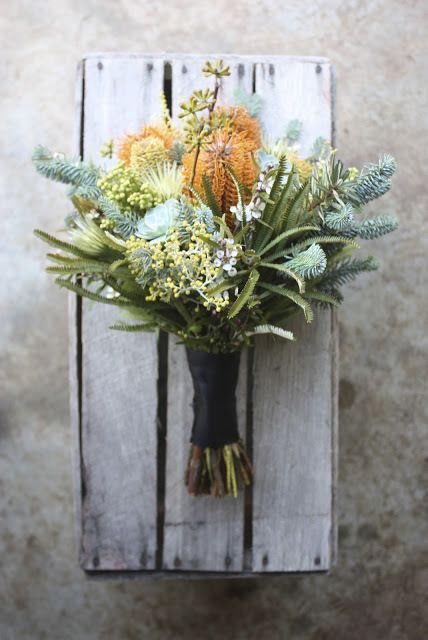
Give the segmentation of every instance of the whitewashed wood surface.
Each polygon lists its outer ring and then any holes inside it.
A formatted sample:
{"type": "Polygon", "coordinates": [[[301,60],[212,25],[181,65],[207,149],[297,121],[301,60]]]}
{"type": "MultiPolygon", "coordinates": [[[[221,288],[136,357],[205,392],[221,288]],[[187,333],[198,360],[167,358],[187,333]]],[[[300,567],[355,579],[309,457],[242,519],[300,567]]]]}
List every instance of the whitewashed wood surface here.
{"type": "MultiPolygon", "coordinates": [[[[331,566],[335,551],[335,485],[337,438],[337,332],[331,312],[319,313],[311,326],[296,326],[297,343],[284,343],[261,337],[256,343],[252,376],[252,435],[256,473],[253,490],[237,499],[190,498],[183,483],[192,419],[192,389],[183,347],[170,337],[167,362],[167,412],[165,465],[158,468],[158,416],[157,383],[159,368],[157,339],[153,334],[121,334],[108,329],[120,312],[112,307],[76,303],[73,297],[70,303],[70,371],[77,524],[80,564],[87,572],[114,575],[220,575],[229,576],[302,571],[325,571],[331,566]],[[163,492],[158,485],[158,476],[166,479],[163,492]]],[[[222,58],[231,65],[232,75],[221,83],[220,102],[231,103],[236,86],[255,91],[264,99],[261,121],[272,136],[281,135],[287,122],[295,117],[303,121],[302,150],[307,151],[317,136],[332,137],[332,82],[328,59],[271,56],[97,54],[86,56],[80,67],[76,104],[77,142],[84,158],[100,162],[99,149],[105,141],[139,129],[144,122],[155,120],[160,110],[159,94],[164,86],[164,75],[172,76],[172,116],[177,119],[178,105],[192,90],[210,84],[199,71],[206,59],[222,58]]],[[[237,397],[241,435],[245,438],[247,426],[247,383],[249,354],[243,353],[237,397]]]]}

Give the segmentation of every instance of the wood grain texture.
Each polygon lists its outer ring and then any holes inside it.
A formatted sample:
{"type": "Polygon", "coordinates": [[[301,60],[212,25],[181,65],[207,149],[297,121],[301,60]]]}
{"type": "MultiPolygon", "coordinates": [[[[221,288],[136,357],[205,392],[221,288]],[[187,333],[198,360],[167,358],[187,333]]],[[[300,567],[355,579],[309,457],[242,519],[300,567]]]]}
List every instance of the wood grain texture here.
{"type": "MultiPolygon", "coordinates": [[[[68,297],[69,376],[69,399],[72,452],[73,485],[74,493],[75,529],[75,537],[79,564],[82,560],[82,492],[80,431],[81,426],[81,301],[76,294],[69,292],[68,297]]],[[[84,62],[80,61],[77,68],[75,90],[75,114],[73,138],[73,152],[78,157],[82,157],[82,127],[84,92],[84,62]]]]}
{"type": "MultiPolygon", "coordinates": [[[[253,571],[321,571],[330,568],[332,554],[334,454],[333,426],[336,400],[335,389],[336,381],[332,356],[335,338],[330,311],[320,311],[311,326],[305,326],[301,316],[289,324],[297,339],[296,343],[279,343],[260,337],[255,346],[253,409],[254,462],[257,474],[253,491],[253,571]]],[[[265,127],[273,137],[283,135],[286,122],[296,118],[302,121],[301,152],[307,154],[318,135],[331,140],[332,123],[330,66],[327,62],[310,64],[285,58],[272,64],[256,64],[256,92],[265,100],[261,116],[265,127]]]]}
{"type": "MultiPolygon", "coordinates": [[[[243,564],[244,496],[214,500],[208,497],[194,498],[188,496],[183,480],[187,461],[191,428],[193,421],[192,409],[193,389],[184,349],[171,338],[169,351],[168,372],[168,418],[164,542],[164,568],[206,571],[241,571],[243,564]]],[[[189,56],[179,61],[172,60],[172,116],[178,121],[179,105],[195,89],[213,84],[202,76],[200,70],[206,58],[189,56]]],[[[219,103],[232,102],[234,88],[241,86],[251,92],[253,66],[238,59],[231,62],[231,75],[222,84],[219,94],[219,103]]],[[[246,412],[247,356],[242,355],[237,393],[240,435],[245,436],[246,412]]]]}
{"type": "MultiPolygon", "coordinates": [[[[156,337],[152,334],[122,334],[108,329],[118,316],[118,310],[105,305],[92,305],[84,301],[82,308],[82,378],[83,382],[81,452],[84,495],[82,509],[83,523],[82,562],[84,569],[123,569],[134,570],[155,567],[157,505],[156,487],[157,419],[157,384],[158,362],[156,337]]],[[[159,94],[163,86],[163,62],[158,60],[149,61],[124,59],[100,60],[95,58],[85,62],[84,157],[100,161],[99,150],[105,141],[139,129],[143,123],[159,111],[159,94]]]]}

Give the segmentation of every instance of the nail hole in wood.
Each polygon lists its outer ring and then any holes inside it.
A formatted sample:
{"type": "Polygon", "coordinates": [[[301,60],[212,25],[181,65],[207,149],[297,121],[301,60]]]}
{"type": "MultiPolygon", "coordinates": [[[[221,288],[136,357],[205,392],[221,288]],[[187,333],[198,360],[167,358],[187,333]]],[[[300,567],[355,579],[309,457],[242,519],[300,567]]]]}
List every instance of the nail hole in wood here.
{"type": "Polygon", "coordinates": [[[103,65],[101,61],[100,60],[97,64],[97,66],[98,70],[102,70],[103,69],[103,65]]]}
{"type": "Polygon", "coordinates": [[[264,554],[262,560],[262,564],[264,567],[268,565],[269,561],[268,554],[266,554],[268,553],[264,554]]]}
{"type": "Polygon", "coordinates": [[[321,73],[322,71],[322,66],[319,64],[316,65],[316,69],[315,69],[317,74],[321,73]]]}
{"type": "Polygon", "coordinates": [[[318,556],[316,557],[315,558],[314,563],[317,567],[318,566],[321,564],[321,560],[319,556],[318,556]]]}

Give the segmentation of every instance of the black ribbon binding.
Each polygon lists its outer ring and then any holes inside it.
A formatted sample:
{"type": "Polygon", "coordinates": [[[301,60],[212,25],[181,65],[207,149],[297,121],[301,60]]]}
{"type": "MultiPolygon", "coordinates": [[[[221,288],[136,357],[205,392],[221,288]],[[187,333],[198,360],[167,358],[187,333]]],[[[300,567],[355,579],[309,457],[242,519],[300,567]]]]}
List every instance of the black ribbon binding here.
{"type": "Polygon", "coordinates": [[[190,441],[195,445],[202,448],[210,447],[214,449],[239,441],[236,404],[236,389],[239,371],[240,351],[224,354],[218,354],[193,350],[186,348],[188,362],[193,382],[194,392],[193,406],[194,412],[194,419],[191,437],[190,441]]]}

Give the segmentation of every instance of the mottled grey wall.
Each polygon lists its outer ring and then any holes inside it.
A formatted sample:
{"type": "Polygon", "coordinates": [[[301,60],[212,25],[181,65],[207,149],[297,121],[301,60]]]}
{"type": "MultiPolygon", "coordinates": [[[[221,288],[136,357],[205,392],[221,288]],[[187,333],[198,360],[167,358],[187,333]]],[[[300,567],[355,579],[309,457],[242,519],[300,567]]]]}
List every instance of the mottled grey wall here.
{"type": "Polygon", "coordinates": [[[423,395],[426,378],[426,315],[420,300],[426,282],[424,234],[427,152],[427,4],[422,0],[308,0],[188,1],[120,0],[1,0],[1,187],[1,396],[0,469],[1,511],[0,636],[2,640],[52,639],[59,640],[205,638],[320,640],[420,640],[427,635],[428,609],[423,600],[428,588],[427,521],[423,504],[426,481],[427,450],[423,395]],[[99,50],[144,52],[175,51],[324,55],[331,58],[337,70],[337,139],[344,161],[357,165],[386,150],[398,157],[399,169],[392,192],[372,209],[400,214],[401,230],[373,248],[384,263],[379,275],[366,277],[350,288],[340,315],[341,335],[340,494],[340,551],[338,564],[330,576],[279,577],[246,581],[89,583],[77,567],[74,551],[67,385],[67,331],[66,298],[42,271],[44,247],[31,236],[34,225],[56,230],[67,210],[62,189],[35,176],[28,158],[37,141],[67,152],[71,150],[75,65],[82,53],[99,50]]]}

